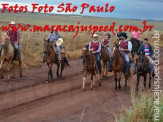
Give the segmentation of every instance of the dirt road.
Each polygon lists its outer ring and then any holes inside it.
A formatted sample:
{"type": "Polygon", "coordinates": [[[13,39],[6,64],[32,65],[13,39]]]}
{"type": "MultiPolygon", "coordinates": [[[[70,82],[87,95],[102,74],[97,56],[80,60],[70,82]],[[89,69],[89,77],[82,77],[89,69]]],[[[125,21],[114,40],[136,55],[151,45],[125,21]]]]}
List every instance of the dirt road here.
{"type": "MultiPolygon", "coordinates": [[[[71,67],[64,70],[64,74],[62,79],[55,78],[53,82],[46,84],[45,82],[47,75],[47,68],[45,64],[41,67],[29,70],[24,70],[24,77],[20,78],[16,74],[15,78],[10,81],[6,79],[0,81],[0,121],[4,122],[24,122],[28,121],[33,122],[46,122],[44,121],[53,122],[107,122],[105,121],[111,122],[116,120],[114,115],[120,113],[124,110],[131,105],[131,96],[130,92],[131,88],[135,87],[136,77],[132,76],[128,83],[128,86],[125,90],[124,85],[124,78],[121,83],[122,87],[119,91],[115,92],[114,87],[114,79],[111,72],[107,77],[102,79],[102,86],[97,86],[92,90],[89,89],[89,76],[87,79],[87,86],[86,91],[81,91],[82,80],[83,74],[81,73],[82,65],[82,61],[80,60],[70,61],[71,67]]],[[[160,71],[163,71],[162,64],[160,67],[160,71]]],[[[53,69],[55,72],[56,66],[53,69]]],[[[143,83],[141,81],[141,86],[143,83]]],[[[163,76],[161,73],[160,76],[163,76]]]]}

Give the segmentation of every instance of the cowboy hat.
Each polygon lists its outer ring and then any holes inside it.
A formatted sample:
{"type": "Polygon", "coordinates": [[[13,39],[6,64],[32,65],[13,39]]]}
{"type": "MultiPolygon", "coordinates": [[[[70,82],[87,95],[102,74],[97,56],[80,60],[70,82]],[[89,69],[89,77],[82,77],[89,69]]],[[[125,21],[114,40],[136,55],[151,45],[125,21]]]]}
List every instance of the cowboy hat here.
{"type": "Polygon", "coordinates": [[[61,39],[60,37],[56,42],[57,47],[58,46],[62,45],[63,41],[62,37],[61,39]]]}
{"type": "Polygon", "coordinates": [[[17,24],[13,21],[12,20],[10,24],[12,25],[14,25],[17,24]]]}
{"type": "Polygon", "coordinates": [[[99,36],[97,34],[93,34],[93,38],[95,38],[99,36]]]}

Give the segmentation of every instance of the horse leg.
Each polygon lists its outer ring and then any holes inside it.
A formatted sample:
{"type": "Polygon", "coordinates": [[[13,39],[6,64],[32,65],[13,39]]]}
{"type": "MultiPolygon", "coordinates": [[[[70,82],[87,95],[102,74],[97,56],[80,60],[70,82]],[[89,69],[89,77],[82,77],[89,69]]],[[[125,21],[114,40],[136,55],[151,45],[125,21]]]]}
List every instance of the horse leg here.
{"type": "Polygon", "coordinates": [[[56,73],[58,79],[59,77],[59,73],[60,63],[58,63],[57,66],[57,70],[56,73]]]}
{"type": "Polygon", "coordinates": [[[48,69],[49,67],[48,73],[48,77],[47,82],[48,84],[51,74],[51,68],[50,64],[48,64],[48,69]]]}
{"type": "Polygon", "coordinates": [[[87,74],[87,71],[84,71],[83,83],[82,88],[83,92],[85,89],[85,82],[87,74]]]}
{"type": "Polygon", "coordinates": [[[103,63],[102,70],[102,77],[106,76],[105,75],[104,73],[105,69],[105,65],[103,63]]]}
{"type": "Polygon", "coordinates": [[[18,57],[19,63],[19,65],[20,77],[22,77],[22,60],[20,56],[18,57]]]}
{"type": "Polygon", "coordinates": [[[117,92],[117,73],[114,73],[115,81],[115,89],[117,92]]]}
{"type": "Polygon", "coordinates": [[[91,83],[90,88],[92,91],[93,87],[93,73],[91,73],[91,83]]]}
{"type": "Polygon", "coordinates": [[[2,58],[0,65],[0,78],[3,79],[4,77],[2,72],[4,60],[2,58]]]}
{"type": "Polygon", "coordinates": [[[121,78],[121,74],[118,79],[119,85],[118,84],[118,89],[121,89],[121,83],[120,85],[121,78]]]}
{"type": "Polygon", "coordinates": [[[64,67],[64,60],[61,64],[61,69],[60,78],[62,78],[62,74],[64,67]]]}
{"type": "Polygon", "coordinates": [[[128,75],[125,75],[125,89],[127,86],[128,75]]]}
{"type": "Polygon", "coordinates": [[[12,64],[12,60],[9,61],[8,72],[8,80],[10,80],[11,76],[11,72],[12,64]]]}
{"type": "Polygon", "coordinates": [[[136,89],[137,93],[139,89],[139,83],[140,77],[137,73],[137,78],[136,89]]]}
{"type": "Polygon", "coordinates": [[[99,80],[98,78],[99,82],[99,86],[101,86],[101,65],[99,68],[99,80]]]}
{"type": "Polygon", "coordinates": [[[152,73],[149,73],[149,90],[151,87],[151,83],[152,73]]]}

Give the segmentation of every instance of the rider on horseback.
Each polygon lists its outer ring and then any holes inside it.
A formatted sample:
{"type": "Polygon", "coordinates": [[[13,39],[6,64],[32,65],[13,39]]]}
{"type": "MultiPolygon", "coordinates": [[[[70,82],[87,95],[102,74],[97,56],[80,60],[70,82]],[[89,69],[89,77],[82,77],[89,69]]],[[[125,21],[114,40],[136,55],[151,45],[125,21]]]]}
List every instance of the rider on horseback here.
{"type": "Polygon", "coordinates": [[[132,32],[132,36],[137,42],[138,44],[138,48],[141,44],[140,41],[140,35],[143,33],[140,31],[136,30],[132,32]]]}
{"type": "MultiPolygon", "coordinates": [[[[97,67],[99,68],[96,69],[99,69],[100,65],[101,66],[100,62],[101,58],[100,56],[101,48],[101,44],[98,40],[98,36],[99,35],[95,34],[93,36],[93,42],[92,40],[89,44],[89,51],[90,51],[95,54],[95,55],[97,62],[97,67]]],[[[98,70],[95,70],[97,71],[98,74],[98,70]]]]}
{"type": "Polygon", "coordinates": [[[14,59],[16,59],[16,58],[19,54],[20,45],[19,42],[20,38],[20,34],[18,30],[15,29],[16,24],[15,23],[13,20],[10,24],[11,24],[11,28],[9,29],[7,33],[10,38],[10,41],[11,43],[14,47],[15,48],[14,59]]]}
{"type": "MultiPolygon", "coordinates": [[[[128,37],[126,33],[124,32],[122,33],[121,34],[121,38],[120,36],[121,40],[119,42],[119,50],[124,57],[126,65],[125,70],[125,74],[127,75],[129,71],[129,66],[130,62],[128,54],[132,49],[132,45],[130,41],[127,40],[127,36],[128,37]]],[[[112,70],[112,65],[114,58],[113,60],[113,56],[110,61],[110,66],[108,70],[109,71],[111,72],[112,70]]]]}
{"type": "MultiPolygon", "coordinates": [[[[48,36],[48,40],[52,43],[52,45],[56,46],[56,49],[57,51],[59,63],[61,60],[61,46],[57,45],[56,45],[56,41],[60,38],[61,38],[61,36],[58,31],[57,32],[54,28],[48,36]]],[[[41,62],[45,63],[45,52],[43,52],[43,61],[41,62]]]]}
{"type": "Polygon", "coordinates": [[[108,52],[110,57],[111,57],[111,53],[112,55],[110,48],[110,44],[111,42],[110,37],[111,37],[109,33],[108,33],[105,35],[106,37],[102,42],[105,47],[106,47],[107,51],[108,52]]]}
{"type": "Polygon", "coordinates": [[[153,59],[152,61],[153,58],[154,60],[154,55],[153,57],[154,53],[152,47],[148,42],[148,38],[145,38],[142,45],[140,46],[138,51],[140,55],[141,52],[145,53],[146,56],[150,62],[150,72],[153,73],[154,69],[153,59]]]}

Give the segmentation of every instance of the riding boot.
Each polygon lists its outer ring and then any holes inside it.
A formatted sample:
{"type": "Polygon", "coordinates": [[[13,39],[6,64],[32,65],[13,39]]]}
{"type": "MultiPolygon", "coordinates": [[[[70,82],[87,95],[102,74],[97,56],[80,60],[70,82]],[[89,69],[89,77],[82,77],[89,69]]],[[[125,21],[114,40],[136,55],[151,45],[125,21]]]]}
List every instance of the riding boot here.
{"type": "Polygon", "coordinates": [[[112,56],[110,59],[110,65],[108,69],[107,70],[107,71],[112,72],[113,68],[112,66],[114,59],[112,56]]]}

